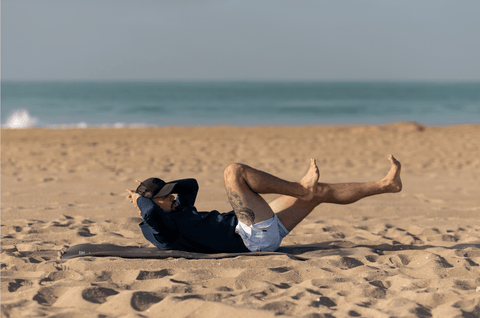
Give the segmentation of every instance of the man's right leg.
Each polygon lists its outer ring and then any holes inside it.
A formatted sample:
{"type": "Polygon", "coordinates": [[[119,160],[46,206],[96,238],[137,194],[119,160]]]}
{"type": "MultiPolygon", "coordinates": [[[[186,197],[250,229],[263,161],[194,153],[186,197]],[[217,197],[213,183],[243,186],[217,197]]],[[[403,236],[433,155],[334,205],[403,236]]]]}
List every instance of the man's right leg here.
{"type": "Polygon", "coordinates": [[[269,204],[259,195],[270,193],[281,194],[301,200],[310,201],[314,198],[316,185],[319,177],[315,160],[312,159],[309,171],[300,182],[289,182],[276,177],[267,173],[242,164],[231,164],[225,169],[224,176],[226,190],[228,198],[236,214],[238,219],[247,225],[255,224],[264,221],[273,217],[274,213],[269,204]]]}
{"type": "Polygon", "coordinates": [[[379,194],[401,192],[402,186],[400,177],[401,165],[393,156],[390,156],[391,168],[386,177],[380,181],[363,183],[343,183],[337,184],[317,183],[315,198],[309,201],[304,201],[291,197],[283,195],[270,203],[273,212],[276,213],[283,225],[290,231],[299,223],[317,206],[321,203],[348,204],[355,202],[366,197],[379,194]]]}

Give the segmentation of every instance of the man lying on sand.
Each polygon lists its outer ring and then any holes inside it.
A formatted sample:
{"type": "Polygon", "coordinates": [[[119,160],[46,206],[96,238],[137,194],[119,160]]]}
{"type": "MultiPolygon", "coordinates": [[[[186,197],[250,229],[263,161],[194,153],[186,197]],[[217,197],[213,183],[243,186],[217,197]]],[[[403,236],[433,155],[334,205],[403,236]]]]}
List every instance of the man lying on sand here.
{"type": "Polygon", "coordinates": [[[299,182],[289,182],[242,164],[231,164],[225,169],[224,178],[227,195],[234,211],[222,214],[217,211],[205,212],[198,212],[194,206],[198,188],[196,179],[177,180],[167,183],[157,178],[150,178],[142,182],[136,180],[139,185],[136,190],[127,190],[129,199],[137,208],[144,221],[140,225],[145,238],[161,250],[178,250],[207,253],[263,251],[275,251],[280,246],[282,239],[318,205],[322,203],[349,204],[366,197],[379,194],[400,192],[402,188],[400,176],[401,164],[394,157],[390,155],[391,168],[386,177],[379,181],[363,183],[344,183],[336,184],[318,183],[319,171],[315,160],[311,159],[310,169],[299,182]],[[282,194],[282,196],[268,204],[259,194],[282,194]]]}

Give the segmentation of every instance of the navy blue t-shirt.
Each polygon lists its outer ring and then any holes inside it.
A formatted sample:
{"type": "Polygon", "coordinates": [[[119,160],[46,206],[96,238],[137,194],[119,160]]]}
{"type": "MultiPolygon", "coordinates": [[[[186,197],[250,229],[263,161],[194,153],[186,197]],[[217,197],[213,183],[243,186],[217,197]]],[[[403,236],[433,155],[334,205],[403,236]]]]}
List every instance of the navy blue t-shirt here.
{"type": "Polygon", "coordinates": [[[172,192],[178,195],[176,199],[178,205],[173,211],[166,213],[156,204],[151,200],[141,196],[137,200],[137,204],[141,211],[143,221],[140,226],[145,238],[161,250],[180,250],[192,252],[211,253],[234,252],[249,252],[240,236],[234,232],[238,221],[234,212],[220,213],[218,211],[204,212],[198,212],[194,206],[195,201],[198,190],[198,182],[194,179],[183,179],[170,182],[176,184],[172,192]]]}

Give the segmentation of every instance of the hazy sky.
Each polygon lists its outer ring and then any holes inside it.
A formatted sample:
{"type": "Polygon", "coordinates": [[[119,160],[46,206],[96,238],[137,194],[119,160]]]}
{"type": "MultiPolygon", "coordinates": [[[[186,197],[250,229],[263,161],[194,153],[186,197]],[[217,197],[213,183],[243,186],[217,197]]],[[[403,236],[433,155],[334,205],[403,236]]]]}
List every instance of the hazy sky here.
{"type": "Polygon", "coordinates": [[[2,80],[385,80],[480,80],[480,1],[406,0],[399,1],[381,0],[311,0],[170,0],[2,0],[1,5],[1,36],[2,80]]]}

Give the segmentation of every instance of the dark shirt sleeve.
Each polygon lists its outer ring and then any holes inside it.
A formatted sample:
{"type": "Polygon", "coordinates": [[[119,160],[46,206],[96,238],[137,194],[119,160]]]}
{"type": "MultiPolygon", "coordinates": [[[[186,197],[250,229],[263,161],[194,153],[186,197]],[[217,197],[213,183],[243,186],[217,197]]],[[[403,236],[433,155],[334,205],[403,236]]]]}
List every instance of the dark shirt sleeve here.
{"type": "Polygon", "coordinates": [[[153,229],[153,234],[163,238],[167,241],[173,241],[178,238],[178,230],[174,222],[167,217],[165,212],[156,204],[151,200],[144,197],[139,197],[137,200],[137,204],[141,211],[142,217],[147,224],[153,229]]]}
{"type": "Polygon", "coordinates": [[[176,180],[168,183],[176,183],[173,189],[172,193],[177,194],[177,198],[176,200],[179,206],[194,206],[195,201],[198,191],[199,187],[197,182],[195,179],[190,178],[188,179],[176,180]]]}

